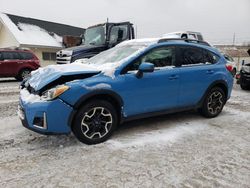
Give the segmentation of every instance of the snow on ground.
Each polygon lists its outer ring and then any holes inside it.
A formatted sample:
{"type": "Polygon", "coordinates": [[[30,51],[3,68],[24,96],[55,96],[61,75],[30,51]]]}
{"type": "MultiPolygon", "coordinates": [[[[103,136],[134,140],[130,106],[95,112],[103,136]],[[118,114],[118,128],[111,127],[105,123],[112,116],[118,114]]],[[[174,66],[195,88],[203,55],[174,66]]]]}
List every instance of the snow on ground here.
{"type": "MultiPolygon", "coordinates": [[[[192,111],[167,115],[163,116],[130,122],[120,126],[111,139],[104,143],[92,146],[85,145],[77,141],[73,135],[44,136],[30,131],[22,127],[14,108],[6,108],[16,104],[0,103],[0,187],[117,187],[250,187],[250,103],[249,98],[250,92],[240,90],[236,85],[230,98],[221,115],[213,119],[207,119],[192,111]]],[[[0,97],[1,101],[18,98],[18,94],[13,93],[8,96],[1,95],[4,90],[0,88],[0,97]]],[[[0,86],[3,84],[18,88],[18,83],[4,83],[0,81],[0,86]]]]}

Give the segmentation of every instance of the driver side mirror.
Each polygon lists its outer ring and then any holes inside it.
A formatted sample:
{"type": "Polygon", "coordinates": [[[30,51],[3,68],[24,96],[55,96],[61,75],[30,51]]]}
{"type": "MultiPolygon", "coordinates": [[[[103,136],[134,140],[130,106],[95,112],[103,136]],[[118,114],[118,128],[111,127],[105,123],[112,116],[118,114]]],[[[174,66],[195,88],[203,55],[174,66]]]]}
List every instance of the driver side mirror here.
{"type": "Polygon", "coordinates": [[[143,73],[149,73],[154,71],[154,64],[145,62],[142,62],[139,67],[138,70],[137,74],[136,72],[136,77],[139,78],[141,78],[143,75],[143,73]]]}

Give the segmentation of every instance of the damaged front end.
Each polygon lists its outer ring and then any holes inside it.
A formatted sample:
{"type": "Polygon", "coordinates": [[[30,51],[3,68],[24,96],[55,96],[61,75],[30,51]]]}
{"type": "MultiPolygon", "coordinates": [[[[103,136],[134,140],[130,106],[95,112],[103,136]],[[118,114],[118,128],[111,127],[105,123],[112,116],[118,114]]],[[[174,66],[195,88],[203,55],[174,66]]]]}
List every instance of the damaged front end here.
{"type": "Polygon", "coordinates": [[[20,86],[20,100],[18,110],[18,114],[21,120],[23,125],[27,128],[39,133],[46,134],[66,134],[71,132],[70,127],[67,125],[68,119],[73,109],[71,106],[60,98],[60,94],[61,95],[72,88],[66,83],[76,80],[80,80],[89,78],[101,72],[97,70],[76,70],[76,67],[74,70],[70,69],[67,71],[58,65],[60,70],[57,69],[57,67],[47,67],[38,71],[32,73],[31,77],[23,81],[20,86]]]}

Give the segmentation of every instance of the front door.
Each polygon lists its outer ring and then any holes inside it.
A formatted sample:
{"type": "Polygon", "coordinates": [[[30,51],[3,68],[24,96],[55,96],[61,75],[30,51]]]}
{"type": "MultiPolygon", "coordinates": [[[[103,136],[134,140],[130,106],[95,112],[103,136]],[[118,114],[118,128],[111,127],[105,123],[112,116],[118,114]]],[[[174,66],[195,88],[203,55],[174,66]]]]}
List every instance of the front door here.
{"type": "Polygon", "coordinates": [[[143,55],[133,62],[128,66],[126,72],[119,78],[124,82],[123,85],[122,91],[120,92],[124,101],[124,113],[128,116],[151,112],[154,112],[171,109],[177,107],[178,107],[179,91],[179,68],[174,66],[175,64],[175,47],[163,46],[154,49],[143,55]],[[140,79],[135,76],[139,66],[142,62],[148,62],[154,64],[155,68],[154,72],[150,73],[144,73],[140,79]]]}

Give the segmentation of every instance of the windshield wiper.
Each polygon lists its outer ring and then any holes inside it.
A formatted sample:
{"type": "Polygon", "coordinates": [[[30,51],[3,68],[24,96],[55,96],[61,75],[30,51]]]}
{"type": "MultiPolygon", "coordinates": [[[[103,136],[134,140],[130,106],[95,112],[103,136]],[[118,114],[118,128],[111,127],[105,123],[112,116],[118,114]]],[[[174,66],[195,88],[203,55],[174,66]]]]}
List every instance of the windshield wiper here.
{"type": "Polygon", "coordinates": [[[92,45],[96,45],[96,42],[91,42],[88,44],[92,45]]]}

